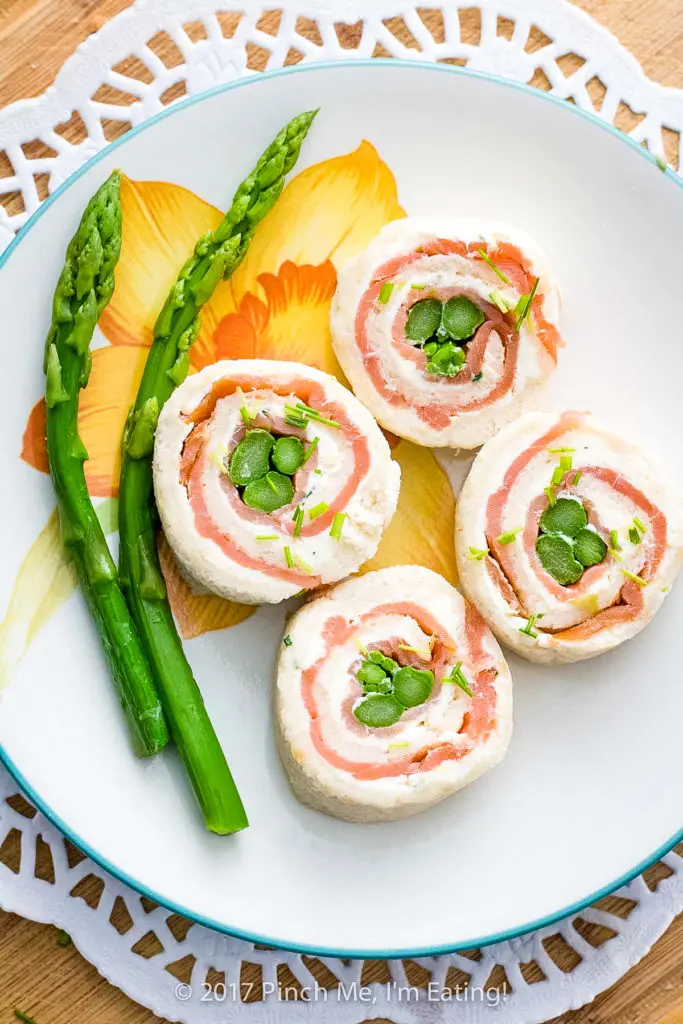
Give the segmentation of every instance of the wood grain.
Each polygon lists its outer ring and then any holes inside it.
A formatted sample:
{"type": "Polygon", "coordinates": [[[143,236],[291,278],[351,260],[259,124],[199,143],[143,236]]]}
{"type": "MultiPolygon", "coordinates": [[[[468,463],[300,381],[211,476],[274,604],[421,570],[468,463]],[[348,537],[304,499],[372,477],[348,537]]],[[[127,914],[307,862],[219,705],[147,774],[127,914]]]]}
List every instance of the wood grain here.
{"type": "MultiPolygon", "coordinates": [[[[73,947],[59,946],[56,928],[29,922],[0,910],[0,1024],[13,1020],[15,1006],[36,1019],[37,1024],[72,1024],[76,1019],[95,1024],[147,1024],[160,1020],[104,981],[73,947]]],[[[78,44],[106,21],[132,4],[132,0],[0,0],[0,107],[22,97],[38,95],[53,81],[56,73],[78,44]]],[[[655,945],[647,957],[613,988],[596,999],[590,1006],[557,1019],[553,1024],[683,1024],[683,915],[655,945]]],[[[668,85],[683,87],[683,3],[679,0],[574,0],[579,6],[613,31],[640,61],[648,75],[668,85]]],[[[382,979],[382,964],[366,966],[366,980],[382,979]]],[[[192,0],[187,0],[188,22],[192,16],[192,0]]],[[[358,1020],[367,1019],[363,1007],[359,1007],[358,1020]]]]}

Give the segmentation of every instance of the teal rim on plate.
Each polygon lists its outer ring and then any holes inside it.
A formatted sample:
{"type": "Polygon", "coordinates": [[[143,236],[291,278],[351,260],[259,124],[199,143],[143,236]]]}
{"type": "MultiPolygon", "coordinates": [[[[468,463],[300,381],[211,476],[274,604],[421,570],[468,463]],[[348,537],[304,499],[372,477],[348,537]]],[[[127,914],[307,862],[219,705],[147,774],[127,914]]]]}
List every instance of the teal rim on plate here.
{"type": "MultiPolygon", "coordinates": [[[[63,835],[103,870],[141,895],[170,911],[207,928],[254,943],[305,954],[337,958],[363,959],[428,957],[495,944],[553,924],[576,913],[628,883],[658,861],[683,839],[683,827],[650,856],[610,883],[574,903],[545,916],[499,933],[475,937],[461,942],[437,946],[383,950],[345,949],[336,947],[308,946],[289,942],[284,937],[260,935],[228,926],[200,915],[160,895],[121,871],[79,837],[41,798],[0,744],[0,760],[31,802],[63,835]]],[[[31,229],[53,203],[90,169],[133,137],[177,111],[194,105],[210,97],[244,87],[264,79],[314,72],[319,69],[348,69],[387,66],[376,59],[354,59],[350,60],[318,62],[277,69],[221,85],[173,104],[109,144],[81,167],[41,204],[0,257],[0,271],[31,229]]],[[[592,123],[627,144],[683,190],[683,179],[634,140],[606,121],[560,98],[527,85],[487,73],[417,60],[407,60],[400,63],[401,68],[424,70],[479,79],[527,93],[592,123]]]]}

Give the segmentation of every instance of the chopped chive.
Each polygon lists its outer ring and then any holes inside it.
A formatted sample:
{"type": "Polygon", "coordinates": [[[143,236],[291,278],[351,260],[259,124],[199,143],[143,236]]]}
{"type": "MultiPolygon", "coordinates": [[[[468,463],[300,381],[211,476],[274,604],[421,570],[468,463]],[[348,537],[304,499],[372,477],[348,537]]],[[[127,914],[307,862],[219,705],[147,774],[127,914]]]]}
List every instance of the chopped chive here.
{"type": "Polygon", "coordinates": [[[497,275],[505,284],[510,285],[511,281],[497,265],[493,261],[483,249],[478,249],[477,253],[480,257],[497,275]]]}
{"type": "Polygon", "coordinates": [[[284,546],[284,553],[287,566],[290,569],[294,567],[294,562],[292,556],[291,551],[289,546],[284,546]]]}
{"type": "Polygon", "coordinates": [[[655,156],[655,161],[657,165],[661,171],[666,172],[668,166],[666,160],[660,156],[655,156]]]}
{"type": "Polygon", "coordinates": [[[534,624],[536,620],[539,616],[531,615],[528,620],[524,627],[520,627],[519,632],[527,635],[532,638],[537,638],[538,634],[533,628],[534,624]]]}
{"type": "Polygon", "coordinates": [[[482,560],[487,556],[489,552],[489,548],[481,549],[470,546],[468,550],[469,551],[468,556],[468,560],[482,560]]]}
{"type": "Polygon", "coordinates": [[[330,531],[330,535],[334,540],[340,540],[344,523],[346,518],[346,514],[338,511],[335,515],[330,531]]]}
{"type": "Polygon", "coordinates": [[[386,304],[389,300],[394,289],[394,283],[388,281],[383,283],[378,297],[378,301],[382,304],[386,304]]]}
{"type": "Polygon", "coordinates": [[[319,467],[314,470],[314,474],[317,475],[322,475],[322,471],[319,467]]]}
{"type": "Polygon", "coordinates": [[[249,411],[245,405],[240,407],[240,414],[243,421],[248,427],[252,422],[252,417],[249,411]]]}
{"type": "Polygon", "coordinates": [[[426,284],[411,284],[411,289],[416,290],[423,290],[427,288],[426,284]]]}
{"type": "Polygon", "coordinates": [[[293,642],[291,638],[292,637],[288,635],[283,638],[283,644],[287,647],[292,646],[293,642]]]}
{"type": "MultiPolygon", "coordinates": [[[[516,330],[518,331],[529,314],[531,309],[533,300],[536,294],[536,293],[540,279],[541,278],[537,277],[528,296],[525,297],[525,303],[523,308],[520,312],[516,326],[516,330]]],[[[515,311],[517,312],[517,307],[515,311]]]]}
{"type": "Polygon", "coordinates": [[[261,542],[274,540],[278,540],[279,538],[277,534],[271,534],[269,535],[258,535],[255,537],[256,541],[261,542]]]}
{"type": "Polygon", "coordinates": [[[641,540],[641,536],[639,532],[634,526],[630,526],[628,531],[629,539],[632,544],[636,545],[640,544],[641,540]]]}
{"type": "Polygon", "coordinates": [[[551,477],[551,487],[560,487],[563,482],[565,474],[572,469],[572,455],[561,455],[560,458],[559,464],[554,470],[551,477]]]}
{"type": "Polygon", "coordinates": [[[286,417],[289,417],[293,419],[298,419],[306,422],[306,417],[304,416],[302,411],[299,407],[286,403],[284,407],[286,417]]]}
{"type": "Polygon", "coordinates": [[[662,586],[661,591],[662,593],[666,593],[671,589],[670,585],[668,585],[663,587],[662,586]]]}
{"type": "Polygon", "coordinates": [[[313,573],[312,567],[302,558],[298,554],[294,554],[290,557],[292,557],[293,561],[303,572],[311,574],[313,573]]]}
{"type": "Polygon", "coordinates": [[[645,534],[647,529],[644,523],[638,517],[634,517],[633,521],[636,528],[643,534],[645,534]]]}
{"type": "Polygon", "coordinates": [[[448,676],[442,679],[442,683],[449,683],[457,686],[465,692],[469,696],[473,698],[474,694],[462,670],[462,663],[460,660],[453,668],[448,676]]]}
{"type": "Polygon", "coordinates": [[[510,311],[510,305],[498,290],[494,290],[489,293],[489,300],[495,304],[500,311],[505,314],[510,311]]]}
{"type": "Polygon", "coordinates": [[[518,533],[524,528],[520,526],[510,531],[504,533],[498,536],[497,540],[499,544],[503,545],[507,545],[513,542],[517,538],[518,533]]]}
{"type": "Polygon", "coordinates": [[[296,411],[291,411],[292,407],[285,406],[285,422],[288,427],[297,427],[301,430],[304,430],[307,425],[307,421],[301,415],[296,413],[296,411]],[[287,412],[289,408],[290,412],[287,412]]]}
{"type": "Polygon", "coordinates": [[[296,539],[300,535],[304,519],[304,513],[303,506],[298,505],[293,517],[295,524],[293,535],[296,539]]]}
{"type": "MultiPolygon", "coordinates": [[[[303,418],[312,420],[331,427],[340,428],[341,425],[337,422],[323,416],[319,411],[308,406],[302,403],[297,403],[293,411],[303,418]]],[[[291,407],[285,406],[286,411],[291,407]]]]}
{"type": "Polygon", "coordinates": [[[527,295],[521,295],[516,304],[514,308],[514,314],[520,315],[523,311],[526,305],[527,295]]]}
{"type": "Polygon", "coordinates": [[[354,644],[361,654],[367,659],[368,653],[367,649],[355,635],[353,639],[354,644]]]}
{"type": "Polygon", "coordinates": [[[24,1024],[36,1024],[33,1018],[30,1017],[21,1011],[15,1008],[14,1013],[15,1018],[20,1021],[24,1024]]]}
{"type": "Polygon", "coordinates": [[[531,307],[532,302],[535,297],[540,281],[540,276],[536,278],[532,288],[531,292],[529,296],[529,307],[531,307]]]}
{"type": "Polygon", "coordinates": [[[303,461],[303,465],[307,462],[313,453],[317,446],[319,442],[319,437],[315,436],[310,443],[307,449],[303,461]]]}
{"type": "Polygon", "coordinates": [[[556,502],[557,499],[555,490],[553,486],[549,486],[544,488],[544,492],[548,498],[549,506],[553,506],[556,502]]]}
{"type": "Polygon", "coordinates": [[[266,474],[265,479],[266,483],[275,494],[279,494],[278,489],[275,483],[270,474],[266,474]]]}
{"type": "Polygon", "coordinates": [[[547,451],[552,454],[575,453],[576,449],[573,447],[555,447],[553,448],[548,448],[547,451]]]}
{"type": "Polygon", "coordinates": [[[618,532],[615,528],[610,531],[610,545],[612,549],[617,550],[622,550],[618,540],[618,532]]]}
{"type": "Polygon", "coordinates": [[[297,402],[294,408],[299,411],[303,414],[314,415],[320,415],[319,410],[306,404],[302,402],[297,402]]]}
{"type": "Polygon", "coordinates": [[[67,932],[63,930],[59,930],[57,938],[57,945],[63,948],[73,945],[73,941],[71,937],[67,932]]]}
{"type": "Polygon", "coordinates": [[[390,743],[387,748],[388,750],[408,747],[410,745],[408,741],[402,742],[390,743]]]}
{"type": "Polygon", "coordinates": [[[414,647],[414,646],[403,644],[399,644],[398,647],[400,649],[410,653],[414,653],[418,655],[431,655],[431,651],[414,647]]]}
{"type": "Polygon", "coordinates": [[[308,511],[309,518],[314,519],[318,517],[322,514],[329,510],[329,506],[326,502],[321,502],[309,510],[308,511]]]}
{"type": "Polygon", "coordinates": [[[472,381],[475,382],[479,382],[483,377],[483,372],[480,371],[472,377],[472,381]]]}
{"type": "Polygon", "coordinates": [[[577,486],[581,478],[582,474],[582,470],[578,470],[572,480],[572,484],[573,486],[577,486]]]}
{"type": "Polygon", "coordinates": [[[641,576],[634,574],[625,569],[622,570],[623,575],[630,580],[638,584],[639,586],[644,587],[648,585],[648,581],[644,580],[641,576]]]}
{"type": "Polygon", "coordinates": [[[551,486],[558,487],[562,484],[564,476],[564,471],[560,465],[555,468],[551,477],[551,486]]]}

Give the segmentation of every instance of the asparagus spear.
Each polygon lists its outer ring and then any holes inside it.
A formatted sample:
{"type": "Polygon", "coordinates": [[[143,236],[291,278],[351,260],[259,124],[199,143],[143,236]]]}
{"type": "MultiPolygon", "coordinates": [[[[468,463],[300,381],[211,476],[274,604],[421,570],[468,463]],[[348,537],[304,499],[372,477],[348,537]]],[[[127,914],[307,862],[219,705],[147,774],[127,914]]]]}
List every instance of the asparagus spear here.
{"type": "Polygon", "coordinates": [[[120,174],[115,171],[89,202],[77,232],[67,248],[66,260],[54,294],[52,322],[46,342],[45,356],[48,458],[57,499],[64,543],[75,564],[82,589],[97,625],[123,709],[127,716],[135,751],[139,756],[154,755],[168,743],[168,732],[152,675],[118,582],[117,573],[86,486],[83,463],[89,457],[78,432],[77,421],[80,389],[86,386],[91,365],[90,342],[100,315],[114,290],[114,270],[121,248],[120,174]]]}
{"type": "Polygon", "coordinates": [[[209,830],[222,834],[232,833],[249,825],[244,808],[181,644],[166,595],[156,547],[157,516],[152,484],[152,459],[154,435],[159,412],[177,385],[183,381],[189,369],[189,350],[199,331],[201,307],[209,300],[220,281],[229,277],[244,257],[255,228],[273,206],[282,191],[285,176],[293,166],[316,112],[307,112],[293,119],[279,134],[260,159],[251,175],[239,186],[229,210],[216,230],[202,237],[182,270],[155,324],[154,337],[137,396],[124,433],[119,513],[120,535],[120,572],[130,609],[151,664],[171,733],[184,761],[209,830]]]}

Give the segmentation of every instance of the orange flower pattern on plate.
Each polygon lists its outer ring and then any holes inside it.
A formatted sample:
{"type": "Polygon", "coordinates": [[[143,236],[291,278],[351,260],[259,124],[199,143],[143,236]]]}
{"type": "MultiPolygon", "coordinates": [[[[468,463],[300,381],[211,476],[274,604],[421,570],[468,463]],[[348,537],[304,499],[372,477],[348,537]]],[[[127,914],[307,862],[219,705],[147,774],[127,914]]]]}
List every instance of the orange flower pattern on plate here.
{"type": "MultiPolygon", "coordinates": [[[[365,141],[354,151],[306,168],[289,182],[273,211],[258,228],[244,262],[229,281],[221,284],[202,312],[202,330],[191,352],[191,372],[225,358],[291,359],[320,368],[346,382],[335,358],[329,335],[329,313],[339,267],[365,247],[385,223],[405,215],[398,201],[395,179],[370,142],[365,141]]],[[[121,433],[144,366],[155,319],[181,265],[191,253],[197,238],[220,223],[221,212],[183,187],[164,182],[140,182],[122,178],[123,240],[115,293],[100,322],[90,382],[81,397],[78,426],[89,454],[85,469],[90,494],[98,499],[117,496],[121,433]]],[[[375,556],[361,571],[402,563],[424,564],[454,581],[453,527],[454,501],[448,478],[430,451],[393,438],[393,454],[402,467],[402,491],[397,512],[375,556]]],[[[163,537],[159,551],[172,607],[182,635],[187,639],[243,621],[255,610],[214,597],[194,595],[180,575],[163,537]]],[[[41,472],[47,472],[44,401],[30,411],[20,457],[41,472]]]]}

